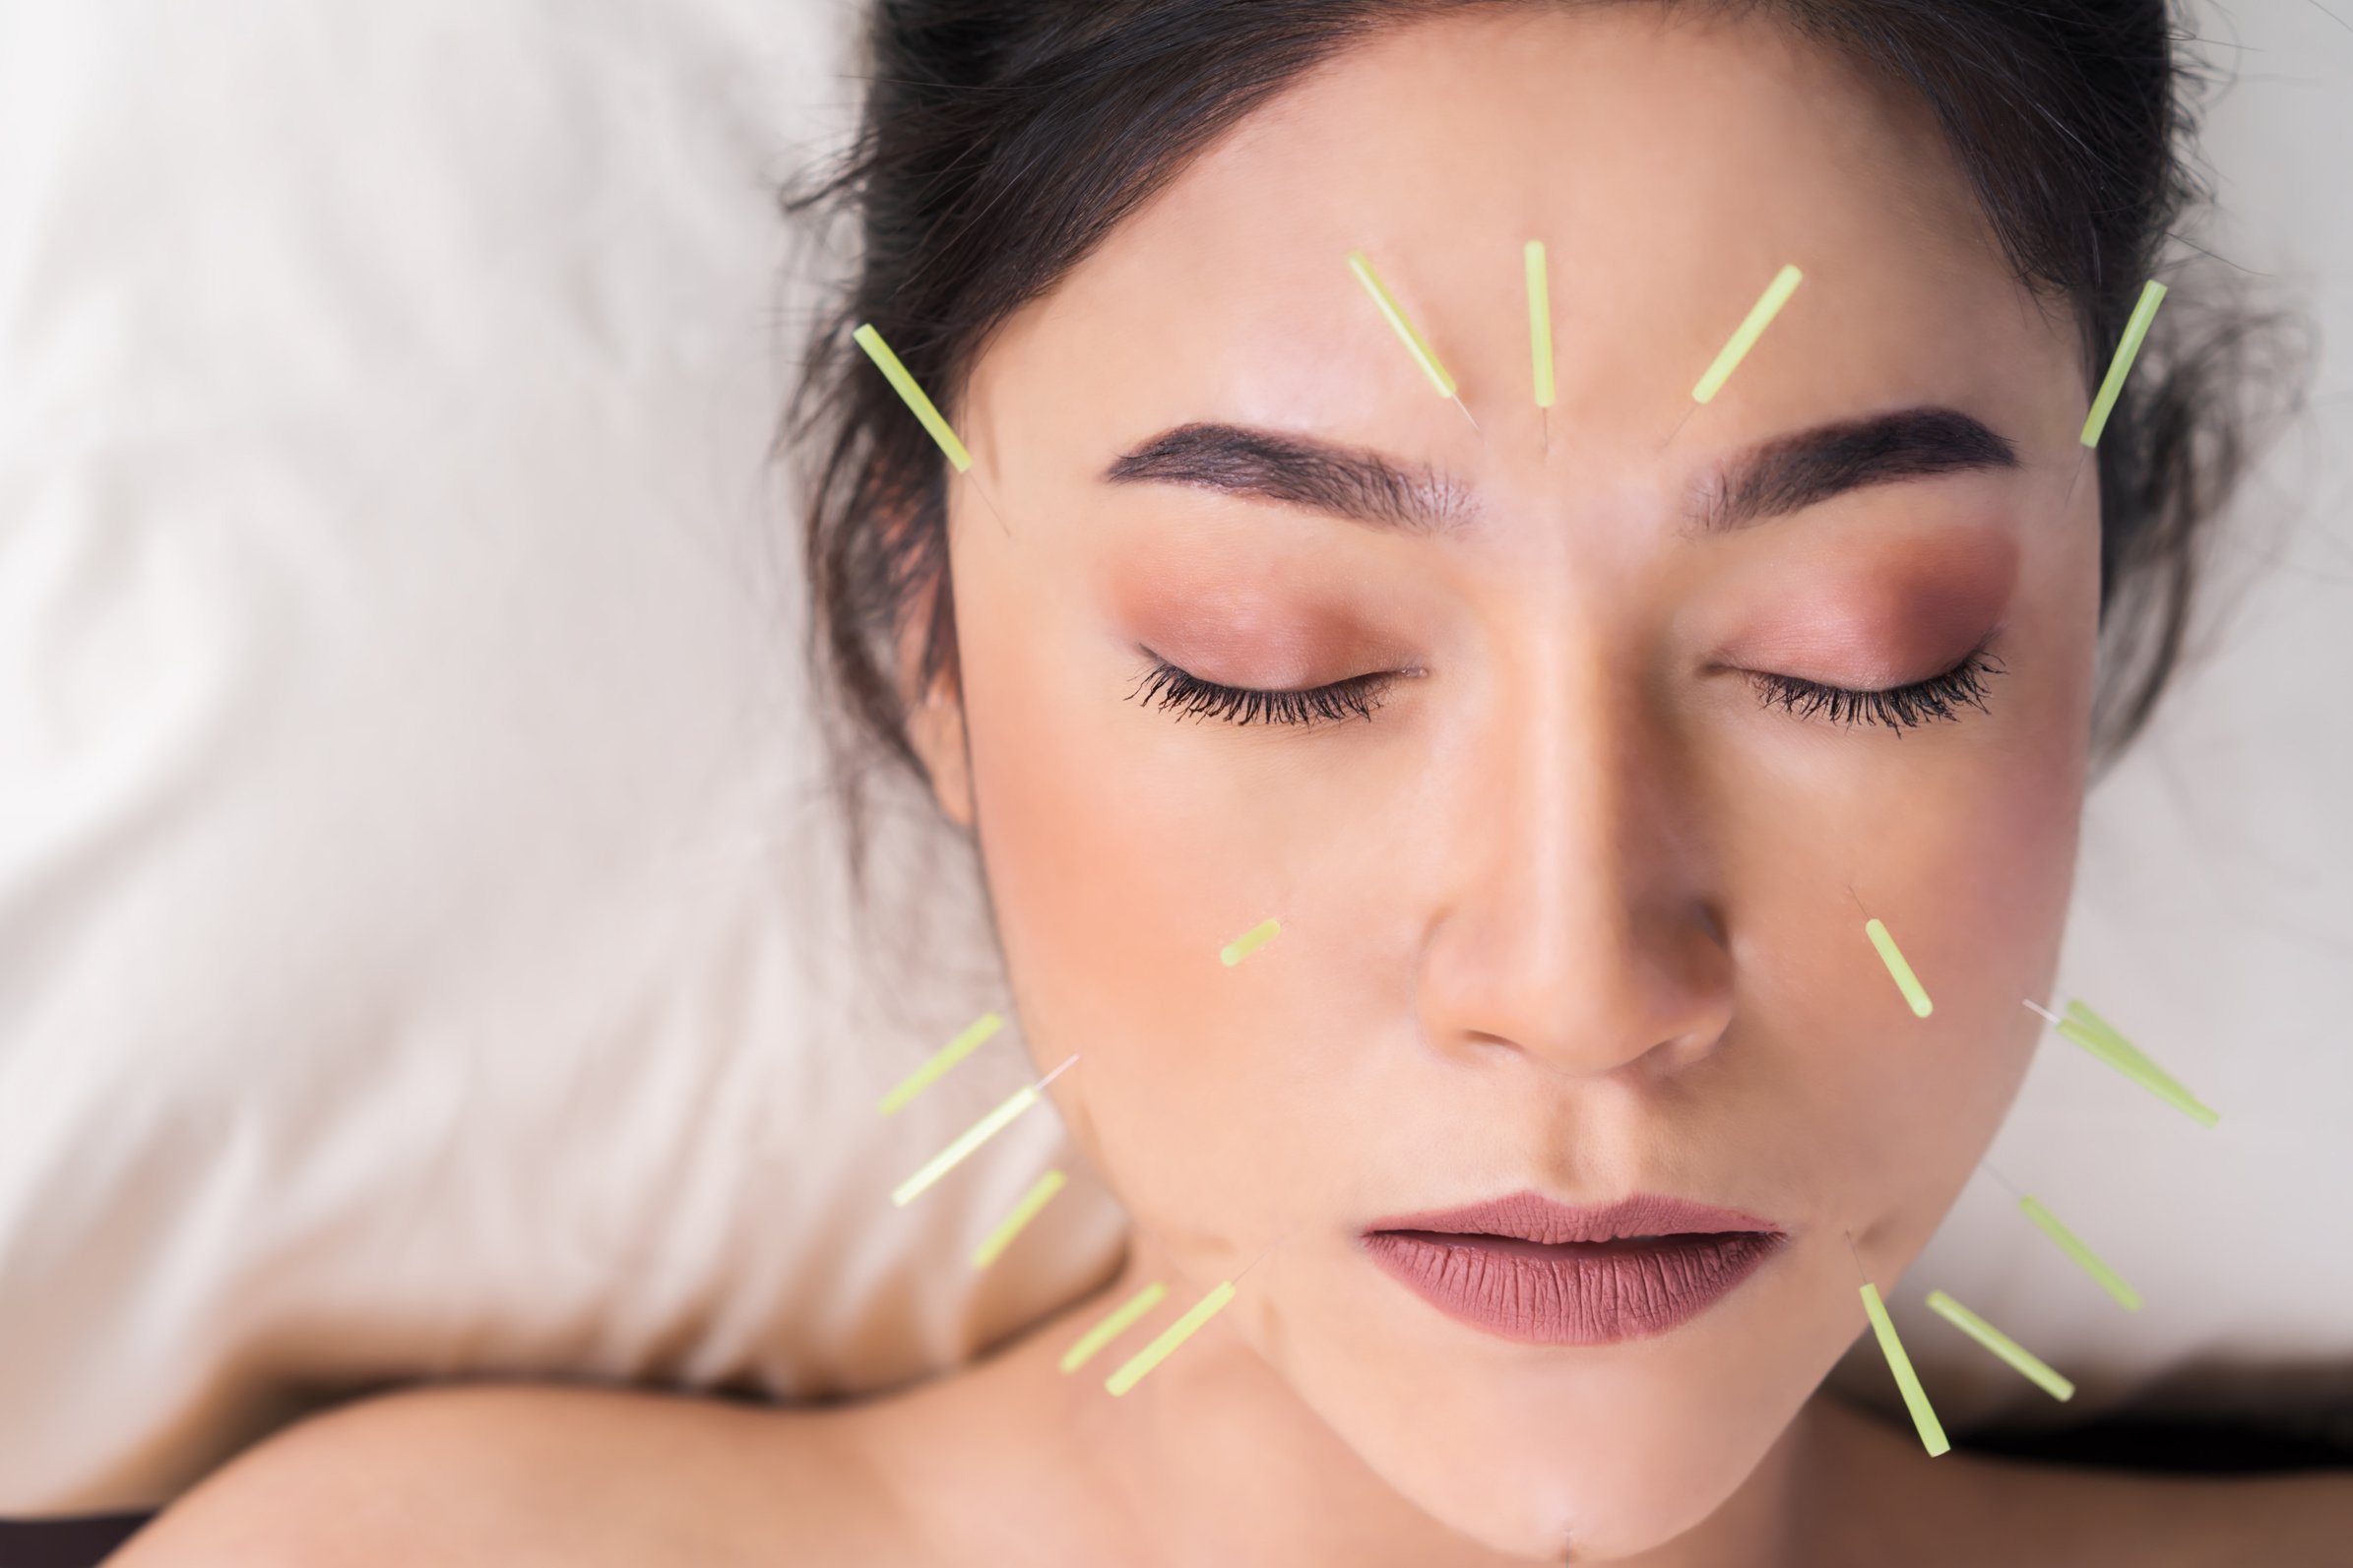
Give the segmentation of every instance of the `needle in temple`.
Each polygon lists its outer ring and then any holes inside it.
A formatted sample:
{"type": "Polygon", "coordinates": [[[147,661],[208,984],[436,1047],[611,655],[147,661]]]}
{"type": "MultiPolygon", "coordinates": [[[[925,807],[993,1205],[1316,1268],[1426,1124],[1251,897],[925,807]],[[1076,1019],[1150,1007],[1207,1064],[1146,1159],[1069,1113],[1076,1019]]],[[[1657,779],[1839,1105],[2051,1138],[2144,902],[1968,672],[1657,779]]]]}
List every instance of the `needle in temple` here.
{"type": "MultiPolygon", "coordinates": [[[[972,461],[969,451],[911,373],[870,322],[855,329],[853,339],[876,366],[940,449],[955,471],[969,478],[972,461]]],[[[976,479],[972,487],[1010,536],[1003,516],[976,479]]]]}
{"type": "Polygon", "coordinates": [[[2167,293],[2166,285],[2153,280],[2145,283],[2080,433],[2079,442],[2086,450],[2096,447],[2154,318],[2167,293]]]}

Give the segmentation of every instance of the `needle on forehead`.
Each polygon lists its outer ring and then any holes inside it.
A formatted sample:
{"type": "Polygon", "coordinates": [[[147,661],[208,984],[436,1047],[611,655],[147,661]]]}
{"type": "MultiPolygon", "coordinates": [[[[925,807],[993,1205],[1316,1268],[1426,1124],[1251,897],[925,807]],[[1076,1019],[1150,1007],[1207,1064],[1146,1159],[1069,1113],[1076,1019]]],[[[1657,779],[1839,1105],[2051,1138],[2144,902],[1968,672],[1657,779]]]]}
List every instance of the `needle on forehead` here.
{"type": "Polygon", "coordinates": [[[1534,399],[1540,410],[1544,449],[1549,455],[1549,411],[1557,397],[1546,248],[1542,241],[1531,239],[1525,243],[1523,255],[1530,326],[1534,399]]]}
{"type": "Polygon", "coordinates": [[[1458,394],[1456,381],[1414,326],[1372,267],[1364,250],[1350,251],[1346,262],[1383,317],[1440,396],[1453,401],[1476,431],[1481,429],[1458,394]]]}

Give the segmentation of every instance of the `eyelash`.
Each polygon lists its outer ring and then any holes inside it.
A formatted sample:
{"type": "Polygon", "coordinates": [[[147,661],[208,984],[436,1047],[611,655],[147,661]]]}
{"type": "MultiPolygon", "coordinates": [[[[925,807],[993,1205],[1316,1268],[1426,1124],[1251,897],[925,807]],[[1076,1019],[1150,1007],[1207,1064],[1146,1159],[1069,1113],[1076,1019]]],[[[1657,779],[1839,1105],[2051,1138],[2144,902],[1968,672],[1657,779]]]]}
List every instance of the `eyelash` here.
{"type": "Polygon", "coordinates": [[[1136,700],[1165,710],[1176,709],[1180,717],[1212,717],[1244,726],[1253,722],[1307,724],[1361,717],[1368,721],[1396,674],[1386,673],[1358,676],[1316,688],[1293,690],[1264,690],[1229,687],[1205,681],[1152,655],[1154,665],[1139,683],[1136,700]]]}
{"type": "MultiPolygon", "coordinates": [[[[1822,717],[1842,725],[1880,725],[1900,731],[1927,721],[1956,720],[1963,705],[1985,712],[1986,677],[2003,672],[2003,663],[1981,645],[1944,672],[1904,686],[1876,690],[1856,690],[1769,672],[1749,672],[1765,706],[1780,706],[1799,719],[1822,717]]],[[[1358,718],[1369,719],[1397,674],[1387,673],[1359,676],[1315,688],[1289,690],[1236,688],[1205,681],[1152,655],[1154,663],[1132,695],[1147,706],[1176,711],[1179,717],[1215,718],[1243,726],[1253,722],[1306,724],[1358,718]]]]}
{"type": "Polygon", "coordinates": [[[2004,665],[1981,644],[1948,670],[1923,680],[1898,687],[1861,691],[1775,673],[1749,671],[1750,678],[1765,706],[1779,706],[1800,719],[1822,717],[1845,725],[1880,725],[1899,731],[1932,721],[1957,720],[1964,705],[1986,713],[1986,677],[2003,672],[2004,665]]]}

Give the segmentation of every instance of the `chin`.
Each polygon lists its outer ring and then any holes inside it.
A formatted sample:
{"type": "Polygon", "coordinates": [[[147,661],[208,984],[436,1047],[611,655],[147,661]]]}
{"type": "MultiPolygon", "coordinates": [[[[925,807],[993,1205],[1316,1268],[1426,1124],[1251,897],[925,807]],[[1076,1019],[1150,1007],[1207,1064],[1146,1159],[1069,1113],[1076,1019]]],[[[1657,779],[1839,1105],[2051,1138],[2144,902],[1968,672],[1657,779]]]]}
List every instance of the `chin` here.
{"type": "Polygon", "coordinates": [[[1537,1436],[1531,1447],[1471,1443],[1366,1457],[1392,1486],[1432,1518],[1492,1550],[1533,1562],[1601,1563],[1630,1558],[1661,1547],[1705,1522],[1736,1491],[1754,1467],[1716,1450],[1721,1433],[1695,1443],[1613,1443],[1601,1434],[1537,1436]]]}
{"type": "Polygon", "coordinates": [[[1804,1371],[1815,1347],[1801,1333],[1783,1355],[1761,1352],[1778,1338],[1743,1313],[1712,1314],[1674,1333],[1611,1346],[1565,1349],[1507,1345],[1451,1323],[1402,1322],[1367,1301],[1350,1318],[1317,1317],[1350,1326],[1283,1346],[1283,1374],[1328,1426],[1389,1487],[1454,1533],[1497,1552],[1534,1562],[1606,1562],[1635,1557],[1684,1536],[1719,1513],[1791,1428],[1814,1384],[1804,1371]]]}

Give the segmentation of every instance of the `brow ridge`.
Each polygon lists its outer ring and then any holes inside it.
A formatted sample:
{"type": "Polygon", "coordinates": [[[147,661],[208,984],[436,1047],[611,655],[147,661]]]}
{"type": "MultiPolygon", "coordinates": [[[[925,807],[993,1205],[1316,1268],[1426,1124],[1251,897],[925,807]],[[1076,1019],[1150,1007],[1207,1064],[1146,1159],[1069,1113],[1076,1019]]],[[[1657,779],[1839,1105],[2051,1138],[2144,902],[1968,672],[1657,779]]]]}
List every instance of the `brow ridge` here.
{"type": "Polygon", "coordinates": [[[1217,422],[1194,422],[1166,431],[1116,459],[1103,476],[1112,483],[1163,482],[1247,496],[1408,532],[1443,532],[1469,522],[1477,513],[1472,493],[1433,470],[1406,468],[1372,451],[1291,434],[1217,422]]]}
{"type": "Polygon", "coordinates": [[[1825,425],[1764,443],[1731,463],[1704,487],[1697,518],[1704,533],[1730,532],[1810,507],[1857,489],[1905,479],[1975,470],[2016,469],[2021,465],[2012,443],[1970,415],[1948,408],[1925,407],[1825,425]]]}

